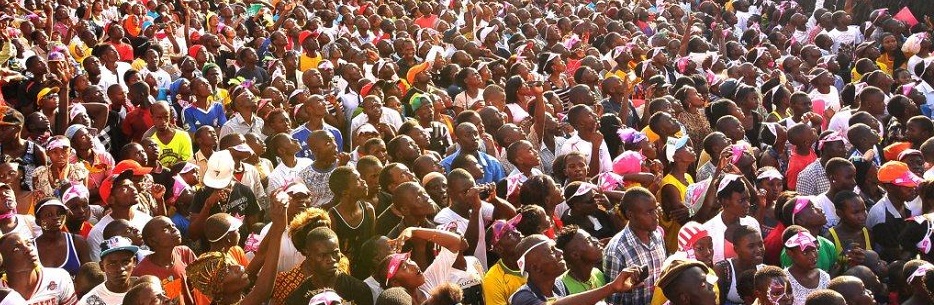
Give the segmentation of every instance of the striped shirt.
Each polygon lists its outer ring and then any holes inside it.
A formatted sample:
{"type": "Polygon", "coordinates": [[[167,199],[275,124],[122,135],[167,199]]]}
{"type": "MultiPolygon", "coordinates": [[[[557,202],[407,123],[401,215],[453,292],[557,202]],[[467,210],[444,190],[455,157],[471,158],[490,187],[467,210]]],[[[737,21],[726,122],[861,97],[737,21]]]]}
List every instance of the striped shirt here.
{"type": "Polygon", "coordinates": [[[616,305],[623,305],[647,304],[651,301],[656,280],[659,278],[666,255],[662,231],[660,227],[655,231],[651,233],[648,243],[643,243],[633,232],[629,225],[611,239],[604,251],[603,268],[607,283],[612,282],[624,268],[646,265],[650,271],[643,287],[634,289],[627,293],[618,293],[610,295],[606,300],[607,304],[616,305]]]}

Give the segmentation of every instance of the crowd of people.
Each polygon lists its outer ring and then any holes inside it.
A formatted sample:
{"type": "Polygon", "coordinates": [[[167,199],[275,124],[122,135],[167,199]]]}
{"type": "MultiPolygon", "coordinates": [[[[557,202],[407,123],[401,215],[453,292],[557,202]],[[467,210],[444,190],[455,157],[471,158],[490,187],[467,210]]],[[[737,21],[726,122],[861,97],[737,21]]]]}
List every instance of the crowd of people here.
{"type": "Polygon", "coordinates": [[[719,304],[799,305],[934,304],[934,103],[933,6],[929,1],[865,0],[533,0],[411,0],[53,1],[17,0],[0,2],[0,304],[193,304],[356,305],[719,304]]]}

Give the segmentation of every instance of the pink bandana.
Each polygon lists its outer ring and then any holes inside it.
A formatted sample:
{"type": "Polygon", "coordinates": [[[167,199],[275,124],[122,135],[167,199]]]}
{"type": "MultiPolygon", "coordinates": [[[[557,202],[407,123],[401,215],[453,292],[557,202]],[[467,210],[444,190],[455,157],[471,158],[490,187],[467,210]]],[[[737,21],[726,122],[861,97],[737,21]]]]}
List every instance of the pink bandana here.
{"type": "Polygon", "coordinates": [[[816,245],[817,239],[807,231],[801,231],[784,243],[785,248],[794,248],[796,247],[803,251],[811,248],[816,249],[818,248],[817,243],[816,245]]]}

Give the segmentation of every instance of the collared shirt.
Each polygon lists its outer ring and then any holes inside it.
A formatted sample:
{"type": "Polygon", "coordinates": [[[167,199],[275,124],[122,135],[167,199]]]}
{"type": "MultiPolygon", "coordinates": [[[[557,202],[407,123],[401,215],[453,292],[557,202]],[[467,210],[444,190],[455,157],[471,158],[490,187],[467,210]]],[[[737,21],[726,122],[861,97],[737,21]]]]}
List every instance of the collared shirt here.
{"type": "MultiPolygon", "coordinates": [[[[886,222],[887,215],[901,220],[902,216],[894,206],[886,194],[885,196],[872,206],[868,214],[866,222],[866,227],[871,229],[877,225],[886,222]]],[[[920,215],[922,211],[922,207],[920,197],[916,197],[915,199],[904,203],[905,207],[910,213],[910,217],[920,215]]]]}
{"type": "MultiPolygon", "coordinates": [[[[876,244],[872,247],[880,254],[880,258],[887,261],[891,261],[897,259],[900,254],[900,241],[897,237],[902,231],[906,224],[902,216],[894,206],[886,194],[870,210],[866,222],[866,227],[870,229],[873,236],[891,237],[893,238],[874,238],[873,241],[876,244]]],[[[922,207],[920,196],[911,201],[904,203],[906,211],[909,212],[909,217],[921,215],[922,207]]]]}
{"type": "Polygon", "coordinates": [[[649,243],[643,243],[633,232],[629,225],[612,238],[605,249],[603,258],[603,269],[607,282],[613,281],[624,268],[644,265],[648,267],[649,273],[642,288],[637,288],[627,293],[617,293],[607,297],[606,302],[613,305],[630,304],[648,304],[652,297],[654,287],[662,269],[662,264],[666,258],[666,254],[663,239],[663,234],[660,228],[650,234],[649,243]]]}
{"type": "Polygon", "coordinates": [[[807,196],[815,196],[829,190],[830,186],[829,180],[827,178],[823,166],[820,162],[819,158],[802,169],[798,177],[796,185],[796,190],[799,194],[807,196]]]}
{"type": "Polygon", "coordinates": [[[504,305],[508,304],[511,295],[526,283],[526,278],[518,271],[510,269],[500,259],[496,264],[492,265],[483,278],[483,284],[482,288],[485,301],[487,305],[504,305]]]}
{"type": "MultiPolygon", "coordinates": [[[[495,158],[481,151],[477,151],[474,155],[477,159],[484,171],[484,175],[483,179],[476,181],[478,184],[485,183],[497,182],[505,177],[505,171],[501,163],[495,158]]],[[[452,169],[452,164],[454,159],[461,154],[461,150],[460,149],[455,153],[446,157],[440,162],[445,169],[449,173],[452,169]]]]}
{"type": "Polygon", "coordinates": [[[234,116],[223,125],[220,131],[219,138],[223,138],[225,135],[234,133],[243,134],[251,133],[259,136],[262,141],[266,137],[261,132],[264,126],[264,121],[259,117],[254,115],[252,119],[252,124],[246,124],[245,120],[240,113],[235,113],[234,116]]]}

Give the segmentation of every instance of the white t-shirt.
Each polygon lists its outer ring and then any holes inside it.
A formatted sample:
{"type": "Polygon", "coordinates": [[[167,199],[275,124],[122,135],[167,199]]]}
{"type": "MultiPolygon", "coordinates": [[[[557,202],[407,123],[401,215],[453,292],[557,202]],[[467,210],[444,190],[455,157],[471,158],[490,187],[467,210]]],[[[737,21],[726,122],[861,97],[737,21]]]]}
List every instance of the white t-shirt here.
{"type": "Polygon", "coordinates": [[[859,30],[859,26],[851,25],[844,31],[840,31],[835,28],[828,32],[828,34],[833,40],[833,44],[832,51],[835,55],[841,46],[842,45],[848,45],[855,46],[863,42],[863,36],[859,30]]]}
{"type": "Polygon", "coordinates": [[[827,221],[824,227],[825,230],[830,228],[836,225],[840,222],[840,217],[837,215],[834,204],[831,199],[827,195],[827,191],[819,195],[811,197],[811,201],[817,206],[821,207],[824,213],[825,217],[827,221]]]}
{"type": "Polygon", "coordinates": [[[42,232],[40,227],[36,224],[34,216],[29,215],[15,214],[14,216],[15,226],[11,231],[3,234],[14,233],[18,233],[25,238],[32,239],[39,236],[42,232]]]}
{"type": "MultiPolygon", "coordinates": [[[[452,223],[456,223],[456,229],[458,234],[465,235],[470,220],[461,216],[449,208],[444,208],[434,217],[433,221],[437,224],[439,229],[445,229],[448,224],[452,223]]],[[[483,227],[485,228],[492,223],[492,218],[494,210],[494,206],[492,204],[482,201],[480,215],[483,222],[483,227]]]]}
{"type": "Polygon", "coordinates": [[[283,186],[290,181],[301,181],[300,175],[298,174],[314,162],[309,158],[296,157],[296,165],[293,167],[289,167],[282,162],[281,162],[272,170],[268,176],[268,181],[266,190],[269,194],[283,186]]]}
{"type": "Polygon", "coordinates": [[[475,103],[479,101],[483,101],[483,89],[479,89],[477,95],[472,97],[468,96],[466,90],[456,95],[453,102],[453,105],[465,109],[470,109],[475,103]]]}
{"type": "MultiPolygon", "coordinates": [[[[891,214],[893,218],[900,219],[902,218],[900,214],[892,204],[887,195],[886,195],[871,207],[868,213],[866,223],[866,228],[871,229],[877,225],[886,222],[886,214],[891,214]]],[[[910,216],[912,217],[920,215],[922,211],[922,202],[921,202],[920,196],[912,200],[904,203],[906,209],[910,212],[910,216]]]]}
{"type": "Polygon", "coordinates": [[[432,289],[445,282],[451,282],[456,284],[463,289],[469,289],[473,287],[478,287],[482,282],[484,272],[477,259],[469,256],[465,256],[466,262],[466,270],[457,269],[453,267],[458,254],[443,247],[431,264],[424,271],[425,283],[418,288],[421,293],[428,295],[432,289]]]}
{"type": "Polygon", "coordinates": [[[0,300],[0,305],[16,305],[25,304],[26,300],[17,292],[15,290],[11,290],[3,300],[0,300]]]}
{"type": "MultiPolygon", "coordinates": [[[[63,269],[57,268],[43,267],[38,270],[40,270],[38,283],[31,298],[20,304],[33,305],[47,305],[74,304],[77,300],[72,279],[69,273],[63,269]]],[[[0,283],[0,287],[10,288],[5,280],[0,283]]]]}
{"type": "Polygon", "coordinates": [[[123,300],[126,293],[116,293],[108,290],[103,282],[102,283],[91,290],[78,301],[77,305],[96,305],[119,304],[123,303],[123,300]]]}
{"type": "MultiPolygon", "coordinates": [[[[395,130],[399,129],[403,123],[401,116],[396,110],[382,106],[382,110],[379,122],[384,123],[390,126],[395,130]]],[[[369,119],[367,113],[360,113],[351,120],[351,128],[350,130],[353,135],[360,126],[368,123],[369,119]]],[[[357,145],[361,145],[364,143],[354,143],[357,145]]]]}
{"type": "MultiPolygon", "coordinates": [[[[563,145],[558,150],[556,156],[566,155],[572,151],[580,151],[587,159],[588,165],[590,161],[592,149],[592,143],[582,139],[579,135],[575,135],[565,141],[563,145]]],[[[611,171],[612,167],[612,158],[609,153],[607,146],[605,142],[602,142],[599,150],[600,156],[600,173],[611,171]]]]}
{"type": "MultiPolygon", "coordinates": [[[[722,221],[722,211],[713,218],[703,224],[704,227],[713,240],[713,262],[715,263],[730,258],[725,256],[725,247],[727,242],[725,239],[725,232],[727,228],[726,224],[722,221]]],[[[740,224],[746,226],[750,226],[756,229],[757,231],[760,230],[760,226],[757,220],[750,216],[746,216],[739,219],[740,224]]]]}
{"type": "Polygon", "coordinates": [[[830,109],[836,112],[841,109],[840,98],[839,93],[835,86],[830,86],[827,94],[820,93],[819,91],[815,89],[808,93],[808,95],[812,100],[819,99],[824,101],[824,109],[830,109]]]}
{"type": "MultiPolygon", "coordinates": [[[[88,242],[91,261],[98,262],[101,260],[100,255],[101,250],[100,248],[100,244],[103,240],[103,230],[108,224],[114,221],[111,214],[105,216],[95,225],[93,227],[89,233],[87,241],[88,242]]],[[[134,217],[129,220],[130,225],[142,232],[144,226],[153,218],[149,215],[141,212],[137,210],[138,211],[134,211],[134,217]]]]}

